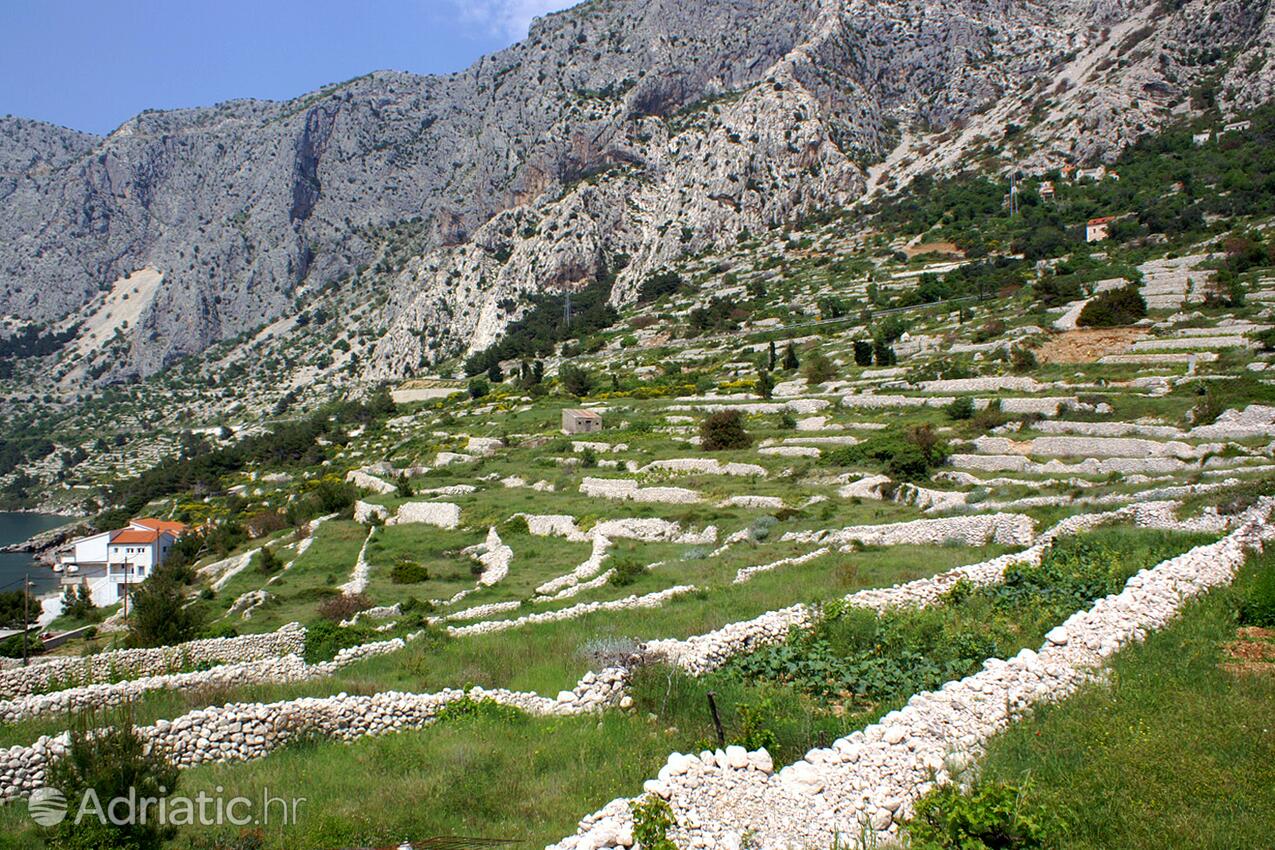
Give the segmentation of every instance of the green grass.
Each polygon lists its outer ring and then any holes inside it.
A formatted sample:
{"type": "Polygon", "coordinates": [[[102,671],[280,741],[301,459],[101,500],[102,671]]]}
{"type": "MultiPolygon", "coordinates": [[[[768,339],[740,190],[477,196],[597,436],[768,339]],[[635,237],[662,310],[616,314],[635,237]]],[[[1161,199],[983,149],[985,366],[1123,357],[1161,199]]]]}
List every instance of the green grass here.
{"type": "Polygon", "coordinates": [[[1254,848],[1271,846],[1275,817],[1275,673],[1237,675],[1220,669],[1223,644],[1235,638],[1234,600],[1258,570],[1275,570],[1275,552],[1252,560],[1235,589],[1218,590],[1188,608],[1182,619],[1115,657],[1109,685],[1091,685],[1064,702],[1043,707],[992,742],[983,772],[987,779],[1020,782],[1030,776],[1034,800],[1069,814],[1069,831],[1058,847],[1110,850],[1158,850],[1162,848],[1254,848]]]}

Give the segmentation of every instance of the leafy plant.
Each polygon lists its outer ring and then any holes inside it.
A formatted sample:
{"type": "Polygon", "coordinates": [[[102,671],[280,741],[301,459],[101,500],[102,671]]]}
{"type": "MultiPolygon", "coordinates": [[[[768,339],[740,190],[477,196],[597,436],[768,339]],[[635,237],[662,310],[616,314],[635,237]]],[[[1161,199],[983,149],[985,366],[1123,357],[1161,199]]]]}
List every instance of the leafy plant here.
{"type": "Polygon", "coordinates": [[[1026,799],[1028,788],[1002,783],[981,783],[966,793],[953,784],[939,785],[917,801],[913,819],[905,826],[913,850],[1033,850],[1050,846],[1063,832],[1061,820],[1044,806],[1030,804],[1026,799]]]}
{"type": "Polygon", "coordinates": [[[676,825],[672,810],[667,802],[658,797],[647,795],[642,798],[630,802],[630,810],[633,820],[633,835],[637,844],[645,850],[677,850],[676,844],[668,836],[668,831],[676,825]]]}

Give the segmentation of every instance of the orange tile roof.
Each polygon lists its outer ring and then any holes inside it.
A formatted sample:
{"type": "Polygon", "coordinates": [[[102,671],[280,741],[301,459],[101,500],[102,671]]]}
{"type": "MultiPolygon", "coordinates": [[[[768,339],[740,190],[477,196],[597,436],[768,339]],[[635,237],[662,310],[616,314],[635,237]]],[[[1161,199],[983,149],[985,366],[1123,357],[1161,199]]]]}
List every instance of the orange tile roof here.
{"type": "Polygon", "coordinates": [[[160,532],[156,530],[125,529],[115,533],[111,540],[111,544],[140,544],[153,543],[159,538],[160,532]]]}
{"type": "Polygon", "coordinates": [[[154,518],[147,517],[132,520],[133,524],[140,525],[158,531],[166,531],[175,536],[179,536],[186,531],[186,524],[175,521],[166,521],[154,518]]]}

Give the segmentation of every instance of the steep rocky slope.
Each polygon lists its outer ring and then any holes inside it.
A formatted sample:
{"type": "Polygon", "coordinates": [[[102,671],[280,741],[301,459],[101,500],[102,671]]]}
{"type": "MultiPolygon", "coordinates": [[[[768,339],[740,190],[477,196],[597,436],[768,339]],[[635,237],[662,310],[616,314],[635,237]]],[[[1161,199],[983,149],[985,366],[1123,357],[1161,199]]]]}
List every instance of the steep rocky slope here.
{"type": "MultiPolygon", "coordinates": [[[[118,339],[116,353],[90,354],[62,377],[73,384],[155,372],[174,359],[297,311],[313,291],[337,282],[356,295],[370,280],[361,267],[384,249],[367,238],[371,228],[418,218],[425,227],[418,256],[385,282],[374,325],[379,341],[359,367],[369,379],[400,377],[435,359],[490,342],[532,291],[579,286],[619,268],[613,298],[629,299],[643,276],[676,256],[729,242],[739,233],[853,201],[866,187],[865,169],[907,138],[976,123],[983,113],[1024,122],[1038,153],[1098,159],[1166,120],[1194,88],[1211,82],[1224,105],[1244,106],[1269,96],[1271,72],[1262,65],[1272,23],[1268,3],[1235,0],[1155,5],[1117,0],[974,2],[823,0],[596,0],[536,22],[527,40],[445,78],[378,72],[283,103],[236,101],[204,109],[143,113],[102,139],[17,119],[0,119],[0,311],[24,319],[68,323],[93,313],[116,281],[147,267],[164,278],[118,339]],[[1072,69],[1083,72],[1083,86],[1059,77],[1072,69]]],[[[982,133],[964,133],[943,167],[960,167],[962,150],[989,139],[982,133]]]]}

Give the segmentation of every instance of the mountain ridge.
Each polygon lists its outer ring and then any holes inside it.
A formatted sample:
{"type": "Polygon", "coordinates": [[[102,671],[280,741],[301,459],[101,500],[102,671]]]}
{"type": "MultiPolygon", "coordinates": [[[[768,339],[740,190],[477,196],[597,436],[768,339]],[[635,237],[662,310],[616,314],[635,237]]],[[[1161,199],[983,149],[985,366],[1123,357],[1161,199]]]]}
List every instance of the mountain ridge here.
{"type": "Polygon", "coordinates": [[[1045,162],[1067,140],[1074,159],[1101,159],[1165,122],[1203,80],[1214,74],[1223,106],[1261,101],[1272,87],[1262,34],[1273,31],[1269,3],[1001,2],[890,2],[706,0],[697,4],[597,0],[536,20],[527,39],[444,77],[377,71],[285,101],[233,100],[212,107],[139,113],[105,138],[51,131],[19,118],[0,131],[0,310],[18,319],[66,326],[92,312],[101,292],[143,267],[161,271],[165,283],[114,347],[66,366],[58,380],[70,388],[152,374],[183,356],[297,312],[312,293],[335,284],[357,294],[379,249],[362,235],[369,229],[419,219],[425,226],[418,255],[390,283],[360,370],[367,380],[400,379],[437,360],[489,344],[536,292],[584,285],[621,266],[612,297],[618,303],[632,298],[642,277],[679,256],[726,243],[741,232],[851,203],[868,188],[867,166],[888,156],[901,138],[927,139],[991,110],[1029,123],[1024,136],[1041,141],[1034,162],[1045,162]],[[1113,64],[1066,91],[1049,74],[1105,47],[1113,64]],[[1119,52],[1109,33],[1136,19],[1151,30],[1119,52]],[[1046,112],[1038,127],[1028,121],[1033,109],[1046,112]]]}

